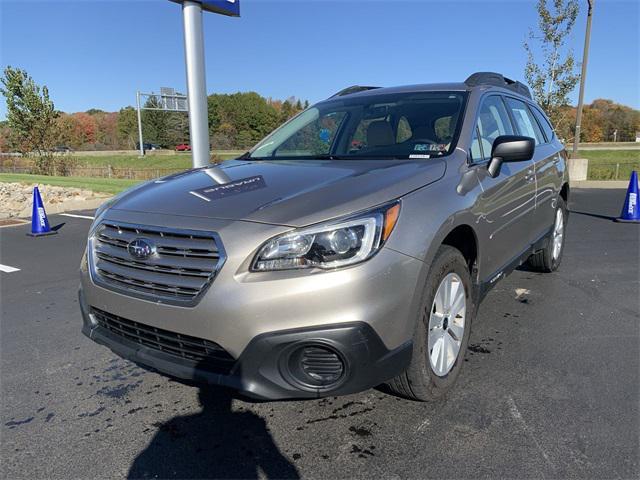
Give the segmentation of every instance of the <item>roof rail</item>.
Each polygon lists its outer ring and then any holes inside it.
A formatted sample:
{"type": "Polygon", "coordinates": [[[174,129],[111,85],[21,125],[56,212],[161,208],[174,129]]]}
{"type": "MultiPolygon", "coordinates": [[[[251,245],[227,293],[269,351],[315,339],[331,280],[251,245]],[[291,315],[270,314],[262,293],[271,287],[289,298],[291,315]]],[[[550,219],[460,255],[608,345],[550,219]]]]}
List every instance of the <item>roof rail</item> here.
{"type": "Polygon", "coordinates": [[[492,72],[476,72],[469,76],[464,83],[471,87],[481,85],[492,85],[506,88],[526,97],[532,99],[529,88],[521,82],[510,79],[498,73],[492,72]]]}
{"type": "Polygon", "coordinates": [[[371,90],[381,88],[376,86],[363,86],[355,85],[346,88],[340,91],[329,97],[330,98],[338,97],[351,94],[356,93],[363,91],[371,90]]]}

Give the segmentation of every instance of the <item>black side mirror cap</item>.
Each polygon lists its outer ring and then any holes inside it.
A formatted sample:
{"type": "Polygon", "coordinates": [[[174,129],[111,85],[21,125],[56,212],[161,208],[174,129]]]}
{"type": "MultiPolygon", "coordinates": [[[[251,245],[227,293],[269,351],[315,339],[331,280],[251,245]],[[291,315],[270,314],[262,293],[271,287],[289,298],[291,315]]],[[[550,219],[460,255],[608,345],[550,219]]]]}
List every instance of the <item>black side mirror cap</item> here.
{"type": "Polygon", "coordinates": [[[489,174],[494,178],[499,175],[502,163],[509,162],[527,161],[533,158],[535,147],[535,142],[533,138],[522,136],[504,135],[496,138],[492,146],[491,159],[488,166],[489,174]]]}

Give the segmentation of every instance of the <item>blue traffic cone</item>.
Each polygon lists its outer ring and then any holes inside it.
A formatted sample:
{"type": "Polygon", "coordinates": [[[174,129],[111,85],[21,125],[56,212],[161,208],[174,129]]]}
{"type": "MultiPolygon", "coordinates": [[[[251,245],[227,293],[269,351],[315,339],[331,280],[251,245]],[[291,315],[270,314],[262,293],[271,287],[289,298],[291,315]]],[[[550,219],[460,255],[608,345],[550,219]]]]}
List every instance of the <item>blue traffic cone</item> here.
{"type": "Polygon", "coordinates": [[[638,178],[636,170],[632,172],[623,208],[620,217],[616,219],[617,222],[640,223],[640,210],[638,204],[638,178]]]}
{"type": "Polygon", "coordinates": [[[51,229],[40,194],[38,187],[36,186],[33,191],[33,198],[32,221],[31,232],[26,234],[35,237],[55,234],[58,232],[51,229]]]}

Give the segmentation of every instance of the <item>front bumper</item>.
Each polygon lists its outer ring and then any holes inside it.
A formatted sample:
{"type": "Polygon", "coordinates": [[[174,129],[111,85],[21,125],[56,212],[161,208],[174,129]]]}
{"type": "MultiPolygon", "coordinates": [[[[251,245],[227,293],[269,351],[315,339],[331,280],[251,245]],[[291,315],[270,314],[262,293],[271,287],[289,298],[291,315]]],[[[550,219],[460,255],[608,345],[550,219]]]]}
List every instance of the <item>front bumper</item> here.
{"type": "Polygon", "coordinates": [[[227,258],[212,284],[195,305],[187,307],[138,298],[97,285],[84,258],[81,267],[81,301],[84,311],[84,333],[97,342],[107,346],[119,355],[173,376],[229,386],[261,398],[310,397],[327,394],[343,394],[365,389],[389,379],[406,368],[422,289],[417,287],[424,264],[416,259],[385,247],[368,261],[352,267],[323,272],[291,271],[249,273],[249,260],[253,258],[257,247],[273,236],[289,230],[285,227],[239,221],[109,210],[107,216],[109,221],[191,230],[217,232],[224,245],[227,258]],[[194,362],[183,359],[122,339],[91,322],[89,309],[95,309],[148,327],[215,343],[235,359],[232,372],[213,373],[194,362]],[[287,346],[310,339],[323,340],[343,353],[348,369],[346,381],[332,391],[311,391],[294,387],[283,378],[279,358],[287,346]]]}
{"type": "Polygon", "coordinates": [[[318,327],[293,329],[262,334],[252,340],[227,373],[221,373],[210,370],[206,363],[193,361],[136,343],[107,329],[95,324],[81,290],[79,300],[83,317],[82,333],[97,343],[106,346],[119,356],[145,367],[173,377],[196,382],[233,388],[252,398],[267,400],[291,398],[316,398],[332,395],[343,395],[368,389],[396,376],[406,369],[411,359],[412,345],[410,341],[389,351],[374,330],[365,322],[354,322],[318,327]],[[315,388],[294,382],[286,370],[288,354],[298,347],[313,344],[328,345],[342,356],[345,366],[344,378],[333,388],[315,388]]]}

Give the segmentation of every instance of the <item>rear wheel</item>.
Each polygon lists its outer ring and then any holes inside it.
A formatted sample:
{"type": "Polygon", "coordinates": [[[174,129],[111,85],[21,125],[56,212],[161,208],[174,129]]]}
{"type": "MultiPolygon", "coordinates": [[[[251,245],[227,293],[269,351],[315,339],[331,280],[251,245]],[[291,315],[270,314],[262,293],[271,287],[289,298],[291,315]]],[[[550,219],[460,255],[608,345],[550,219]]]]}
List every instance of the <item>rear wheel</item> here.
{"type": "Polygon", "coordinates": [[[407,371],[390,381],[388,385],[395,393],[411,399],[422,401],[431,401],[441,399],[455,382],[460,370],[469,339],[470,329],[475,310],[471,293],[471,279],[465,259],[457,249],[445,245],[440,248],[433,263],[426,285],[419,317],[414,335],[412,359],[407,371]]]}
{"type": "Polygon", "coordinates": [[[529,265],[535,270],[548,273],[557,270],[561,262],[564,249],[565,234],[567,215],[566,205],[563,198],[559,197],[557,202],[557,206],[554,218],[554,223],[547,246],[543,249],[533,254],[528,261],[529,265]]]}

